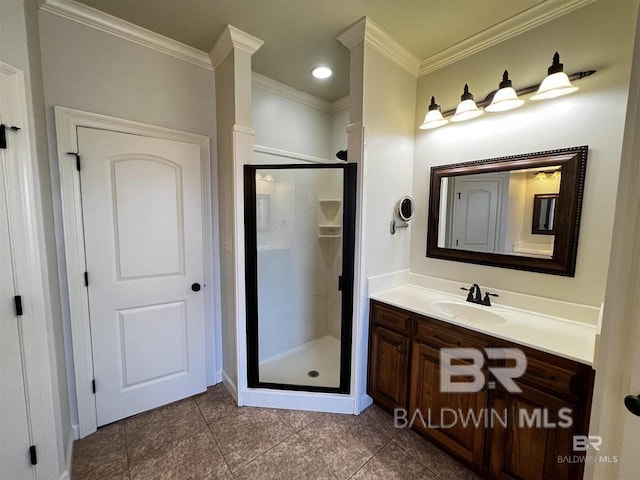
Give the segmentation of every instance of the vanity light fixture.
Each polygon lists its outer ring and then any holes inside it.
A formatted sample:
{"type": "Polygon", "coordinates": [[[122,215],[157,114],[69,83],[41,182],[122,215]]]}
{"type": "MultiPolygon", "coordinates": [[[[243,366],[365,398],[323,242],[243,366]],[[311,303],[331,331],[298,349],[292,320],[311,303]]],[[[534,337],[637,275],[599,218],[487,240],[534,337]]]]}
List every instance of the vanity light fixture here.
{"type": "Polygon", "coordinates": [[[256,181],[261,181],[263,180],[263,176],[259,173],[256,173],[255,177],[256,181]]]}
{"type": "Polygon", "coordinates": [[[267,173],[264,177],[264,180],[268,182],[274,182],[275,180],[273,176],[271,174],[267,173]]]}
{"type": "Polygon", "coordinates": [[[469,120],[477,117],[483,114],[483,110],[478,108],[474,100],[473,96],[469,91],[468,84],[465,84],[463,93],[461,96],[461,100],[456,109],[455,113],[451,119],[452,122],[459,122],[469,120]]]}
{"type": "Polygon", "coordinates": [[[431,129],[439,127],[444,125],[448,123],[448,120],[444,119],[441,112],[440,105],[436,104],[434,95],[432,96],[430,106],[429,104],[428,110],[423,123],[419,128],[422,129],[431,129]]]}
{"type": "Polygon", "coordinates": [[[490,104],[484,109],[488,112],[501,112],[517,108],[524,104],[524,100],[520,99],[512,86],[512,83],[508,76],[508,72],[506,69],[503,74],[503,78],[499,85],[499,89],[495,94],[490,104]]]}
{"type": "Polygon", "coordinates": [[[560,61],[558,52],[554,55],[553,63],[548,69],[548,75],[540,84],[536,84],[517,89],[513,88],[506,69],[504,72],[502,81],[499,85],[499,89],[491,92],[482,100],[476,103],[468,90],[468,85],[465,85],[465,90],[456,109],[452,109],[442,112],[433,98],[423,124],[418,128],[423,129],[430,129],[444,125],[447,121],[447,117],[454,116],[449,120],[456,122],[472,119],[484,113],[483,106],[487,112],[497,112],[509,110],[521,106],[525,101],[518,96],[528,95],[537,92],[530,99],[538,100],[556,97],[574,92],[579,89],[570,82],[596,74],[596,70],[579,71],[568,75],[563,72],[563,65],[560,61]],[[440,121],[431,125],[431,118],[436,118],[440,121]]]}
{"type": "Polygon", "coordinates": [[[572,93],[578,90],[578,88],[571,84],[569,77],[563,71],[563,65],[560,61],[559,52],[555,52],[552,65],[548,69],[548,75],[541,83],[536,94],[531,97],[531,100],[540,100],[553,98],[572,93]]]}
{"type": "Polygon", "coordinates": [[[556,170],[555,170],[552,175],[552,179],[556,180],[560,180],[561,178],[561,173],[560,169],[556,170]]]}
{"type": "Polygon", "coordinates": [[[547,174],[543,171],[539,171],[534,177],[535,180],[546,180],[547,178],[547,174]]]}
{"type": "Polygon", "coordinates": [[[318,79],[326,79],[332,76],[332,70],[328,67],[324,66],[317,66],[313,68],[311,72],[314,77],[318,79]]]}

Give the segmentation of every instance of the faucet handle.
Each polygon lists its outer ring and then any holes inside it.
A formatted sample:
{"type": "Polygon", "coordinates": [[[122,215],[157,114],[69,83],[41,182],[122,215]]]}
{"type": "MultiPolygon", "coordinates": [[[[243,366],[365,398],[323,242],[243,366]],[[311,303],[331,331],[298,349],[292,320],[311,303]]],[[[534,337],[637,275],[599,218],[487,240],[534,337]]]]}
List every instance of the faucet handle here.
{"type": "Polygon", "coordinates": [[[467,291],[468,293],[466,301],[473,302],[474,300],[474,290],[477,286],[478,285],[474,284],[469,288],[463,287],[461,287],[461,290],[467,291]]]}
{"type": "Polygon", "coordinates": [[[499,297],[499,295],[494,293],[491,293],[487,291],[485,291],[485,294],[482,304],[487,306],[491,306],[490,296],[491,297],[499,297]]]}

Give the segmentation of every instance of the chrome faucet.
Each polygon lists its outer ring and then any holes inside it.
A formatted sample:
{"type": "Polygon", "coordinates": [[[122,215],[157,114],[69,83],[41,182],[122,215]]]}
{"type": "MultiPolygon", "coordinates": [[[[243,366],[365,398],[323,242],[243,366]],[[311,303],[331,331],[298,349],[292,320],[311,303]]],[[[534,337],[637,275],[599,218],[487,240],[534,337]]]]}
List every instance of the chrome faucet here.
{"type": "Polygon", "coordinates": [[[482,293],[479,285],[474,283],[470,288],[461,287],[462,290],[468,291],[466,301],[472,303],[487,306],[491,306],[490,297],[498,297],[499,295],[494,293],[486,292],[484,298],[482,298],[482,293]]]}

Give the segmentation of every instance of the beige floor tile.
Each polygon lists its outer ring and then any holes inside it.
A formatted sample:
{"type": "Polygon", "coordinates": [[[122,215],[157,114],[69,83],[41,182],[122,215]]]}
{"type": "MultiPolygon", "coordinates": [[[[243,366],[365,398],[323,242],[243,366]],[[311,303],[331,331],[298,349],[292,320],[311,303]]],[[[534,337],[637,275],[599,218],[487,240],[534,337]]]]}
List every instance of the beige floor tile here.
{"type": "Polygon", "coordinates": [[[72,470],[74,480],[86,480],[118,479],[126,480],[128,476],[128,463],[124,428],[122,424],[116,423],[101,428],[96,432],[74,443],[74,456],[72,470]]]}
{"type": "Polygon", "coordinates": [[[321,413],[317,412],[306,411],[298,410],[278,410],[278,412],[289,425],[296,431],[298,431],[321,416],[321,413]]]}
{"type": "Polygon", "coordinates": [[[351,415],[323,414],[320,418],[303,428],[299,433],[303,438],[340,479],[347,479],[352,475],[390,440],[362,418],[351,415]]]}
{"type": "Polygon", "coordinates": [[[299,435],[295,434],[257,458],[247,465],[243,467],[234,474],[234,478],[240,480],[335,480],[336,478],[327,467],[299,435]]]}
{"type": "Polygon", "coordinates": [[[430,471],[423,465],[392,441],[375,455],[351,478],[354,480],[442,480],[436,474],[430,471]]]}
{"type": "Polygon", "coordinates": [[[232,414],[239,408],[235,400],[227,390],[222,383],[212,387],[209,387],[205,393],[195,396],[194,398],[204,417],[208,424],[226,415],[232,414]]]}
{"type": "Polygon", "coordinates": [[[129,459],[132,462],[154,450],[160,448],[164,445],[207,428],[207,425],[195,402],[191,397],[127,419],[124,422],[129,459]]]}
{"type": "Polygon", "coordinates": [[[437,474],[443,479],[447,480],[451,479],[460,480],[480,480],[479,476],[445,452],[428,441],[413,431],[406,429],[402,431],[392,440],[429,469],[437,474]]]}
{"type": "Polygon", "coordinates": [[[231,479],[231,473],[209,430],[206,429],[192,435],[187,436],[154,450],[144,457],[132,463],[130,468],[131,480],[198,480],[231,479]]]}
{"type": "Polygon", "coordinates": [[[371,405],[359,415],[382,433],[391,438],[395,437],[401,428],[396,428],[393,415],[388,413],[376,405],[371,405]]]}
{"type": "Polygon", "coordinates": [[[211,423],[210,427],[230,468],[234,472],[285,439],[293,435],[294,431],[282,418],[276,410],[259,408],[244,407],[238,409],[234,414],[225,416],[211,423]]]}

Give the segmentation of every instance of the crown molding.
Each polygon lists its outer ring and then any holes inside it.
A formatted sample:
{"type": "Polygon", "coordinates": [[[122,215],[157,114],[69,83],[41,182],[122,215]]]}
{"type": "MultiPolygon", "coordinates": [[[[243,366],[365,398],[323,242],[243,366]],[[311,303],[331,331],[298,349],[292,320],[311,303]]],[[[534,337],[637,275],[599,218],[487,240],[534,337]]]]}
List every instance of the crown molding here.
{"type": "Polygon", "coordinates": [[[251,55],[253,55],[264,43],[264,41],[245,32],[229,24],[228,23],[212,49],[209,55],[214,68],[217,68],[220,64],[235,47],[251,55]]]}
{"type": "Polygon", "coordinates": [[[344,46],[350,50],[354,47],[360,43],[364,41],[367,17],[362,17],[350,26],[342,33],[336,37],[344,46]]]}
{"type": "Polygon", "coordinates": [[[417,76],[420,65],[420,60],[403,47],[377,24],[369,18],[365,16],[356,22],[336,38],[345,46],[350,49],[365,41],[379,53],[405,70],[413,76],[417,76]]]}
{"type": "Polygon", "coordinates": [[[547,0],[542,3],[530,8],[495,25],[421,61],[417,76],[423,76],[456,62],[541,25],[580,8],[594,2],[596,0],[547,0]]]}
{"type": "Polygon", "coordinates": [[[349,108],[350,104],[350,98],[348,94],[347,96],[346,96],[331,103],[331,113],[335,113],[343,110],[349,108]]]}
{"type": "Polygon", "coordinates": [[[252,71],[252,84],[253,86],[314,108],[329,113],[333,112],[333,108],[331,103],[307,93],[296,89],[285,84],[252,71]]]}
{"type": "Polygon", "coordinates": [[[213,70],[210,58],[207,53],[144,28],[80,3],[73,0],[47,0],[43,2],[39,0],[41,10],[101,31],[146,47],[209,70],[213,70]]]}
{"type": "Polygon", "coordinates": [[[377,24],[370,19],[366,17],[365,39],[376,51],[402,68],[412,75],[416,77],[420,66],[420,60],[394,39],[377,24]]]}

